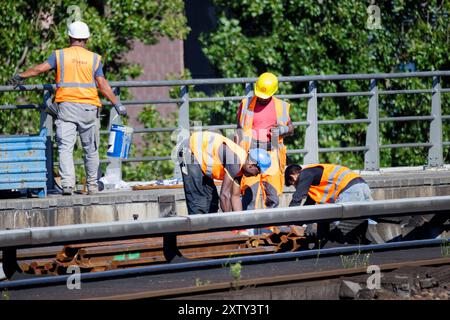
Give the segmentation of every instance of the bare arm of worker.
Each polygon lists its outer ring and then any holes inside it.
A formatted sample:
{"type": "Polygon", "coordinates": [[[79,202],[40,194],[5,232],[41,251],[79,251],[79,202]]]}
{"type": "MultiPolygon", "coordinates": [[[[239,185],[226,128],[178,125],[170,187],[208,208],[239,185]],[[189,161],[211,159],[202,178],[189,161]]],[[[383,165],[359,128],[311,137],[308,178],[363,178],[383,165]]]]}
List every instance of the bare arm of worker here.
{"type": "Polygon", "coordinates": [[[220,195],[220,205],[223,212],[226,212],[233,211],[232,203],[231,201],[232,195],[231,197],[232,189],[234,184],[233,180],[229,175],[228,173],[225,173],[221,188],[220,195]]]}
{"type": "Polygon", "coordinates": [[[294,127],[291,121],[289,121],[288,124],[288,131],[287,133],[283,135],[283,137],[288,136],[292,136],[294,133],[294,127]]]}
{"type": "Polygon", "coordinates": [[[48,71],[52,69],[51,65],[47,62],[47,61],[43,63],[32,67],[27,70],[26,71],[19,74],[19,76],[23,78],[27,78],[34,77],[40,74],[48,71]]]}
{"type": "Polygon", "coordinates": [[[236,121],[237,125],[237,129],[233,139],[235,143],[239,145],[241,140],[242,140],[242,129],[240,123],[240,117],[242,110],[242,103],[241,103],[238,108],[237,116],[236,121]]]}
{"type": "Polygon", "coordinates": [[[103,95],[114,105],[116,105],[119,103],[118,99],[113,92],[110,86],[108,81],[103,77],[97,77],[95,78],[98,86],[98,88],[103,95]]]}
{"type": "Polygon", "coordinates": [[[314,172],[310,169],[306,169],[301,172],[299,178],[298,177],[299,180],[296,186],[295,185],[296,190],[293,195],[289,207],[296,206],[302,206],[306,202],[309,190],[313,182],[315,175],[314,177],[314,172]]]}
{"type": "Polygon", "coordinates": [[[233,181],[231,199],[232,207],[233,211],[242,211],[241,191],[240,183],[236,182],[238,181],[233,181]]]}
{"type": "MultiPolygon", "coordinates": [[[[293,135],[294,131],[294,127],[291,121],[289,121],[286,127],[287,127],[287,131],[279,135],[283,137],[284,137],[293,135]]],[[[273,127],[271,128],[279,128],[279,130],[281,126],[279,124],[275,124],[271,126],[273,127]]]]}

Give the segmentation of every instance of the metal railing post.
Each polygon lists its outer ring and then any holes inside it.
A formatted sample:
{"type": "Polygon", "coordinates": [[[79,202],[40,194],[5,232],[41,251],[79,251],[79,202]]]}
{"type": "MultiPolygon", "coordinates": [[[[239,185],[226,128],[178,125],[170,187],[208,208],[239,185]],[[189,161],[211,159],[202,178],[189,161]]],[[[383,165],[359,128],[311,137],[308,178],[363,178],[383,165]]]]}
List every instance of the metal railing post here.
{"type": "Polygon", "coordinates": [[[53,142],[52,138],[53,136],[53,117],[46,112],[46,106],[53,103],[53,95],[52,97],[53,91],[51,90],[45,90],[43,98],[43,104],[40,109],[40,128],[46,128],[47,132],[46,147],[46,158],[47,180],[46,184],[47,186],[47,190],[53,190],[55,186],[54,183],[54,176],[53,172],[54,166],[53,155],[54,157],[53,142]]]}
{"type": "MultiPolygon", "coordinates": [[[[190,134],[190,129],[189,106],[189,89],[187,85],[182,85],[180,96],[183,101],[180,106],[179,110],[178,119],[178,130],[177,141],[176,146],[180,143],[185,139],[189,138],[190,134]]],[[[176,161],[174,168],[174,178],[181,178],[181,173],[180,168],[178,163],[176,161]]]]}
{"type": "Polygon", "coordinates": [[[440,77],[436,75],[433,79],[432,107],[431,114],[432,112],[433,119],[430,124],[430,141],[432,145],[428,152],[428,167],[438,167],[443,166],[443,149],[442,126],[442,121],[441,98],[441,90],[440,77]]]}
{"type": "Polygon", "coordinates": [[[372,79],[370,83],[370,91],[372,94],[369,100],[368,118],[370,122],[367,127],[366,136],[366,146],[368,149],[365,153],[364,170],[370,171],[374,171],[379,170],[380,166],[379,138],[379,94],[377,84],[375,79],[372,79]]]}
{"type": "Polygon", "coordinates": [[[253,96],[253,83],[246,83],[245,86],[245,95],[248,96],[253,96]]]}
{"type": "Polygon", "coordinates": [[[307,112],[307,119],[308,125],[306,129],[304,147],[307,152],[304,157],[303,163],[308,164],[319,163],[319,155],[318,151],[319,147],[318,138],[318,115],[317,108],[318,104],[317,97],[317,87],[315,81],[309,81],[309,92],[312,96],[308,99],[307,112]]]}

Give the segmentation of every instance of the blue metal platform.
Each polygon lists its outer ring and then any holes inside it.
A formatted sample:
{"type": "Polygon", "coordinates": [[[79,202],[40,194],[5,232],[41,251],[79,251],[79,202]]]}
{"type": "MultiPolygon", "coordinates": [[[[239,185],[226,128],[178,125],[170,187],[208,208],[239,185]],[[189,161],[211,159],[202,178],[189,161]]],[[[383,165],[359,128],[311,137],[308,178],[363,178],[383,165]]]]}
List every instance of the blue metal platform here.
{"type": "Polygon", "coordinates": [[[46,157],[46,129],[42,129],[38,136],[0,136],[0,190],[16,190],[25,191],[29,193],[36,192],[39,197],[45,197],[47,192],[46,182],[47,180],[46,157]]]}

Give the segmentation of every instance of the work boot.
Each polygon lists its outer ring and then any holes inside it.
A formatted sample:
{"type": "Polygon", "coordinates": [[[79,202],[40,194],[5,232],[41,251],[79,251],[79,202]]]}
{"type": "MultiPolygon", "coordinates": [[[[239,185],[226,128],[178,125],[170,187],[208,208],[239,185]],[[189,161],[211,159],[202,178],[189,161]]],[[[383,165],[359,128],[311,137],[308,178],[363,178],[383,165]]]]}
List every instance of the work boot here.
{"type": "Polygon", "coordinates": [[[88,188],[88,195],[94,195],[99,193],[100,192],[98,188],[96,187],[91,187],[93,188],[88,188]]]}
{"type": "Polygon", "coordinates": [[[63,187],[62,194],[65,195],[72,195],[73,193],[73,188],[71,187],[63,187]]]}

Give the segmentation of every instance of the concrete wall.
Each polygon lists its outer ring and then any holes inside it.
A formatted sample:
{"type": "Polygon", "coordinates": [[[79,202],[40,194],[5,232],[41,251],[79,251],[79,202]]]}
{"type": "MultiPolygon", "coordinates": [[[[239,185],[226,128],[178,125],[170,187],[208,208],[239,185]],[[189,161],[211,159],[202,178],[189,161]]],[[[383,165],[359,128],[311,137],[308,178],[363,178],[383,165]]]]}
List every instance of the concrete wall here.
{"type": "MultiPolygon", "coordinates": [[[[183,189],[167,189],[165,190],[156,190],[104,193],[95,196],[81,195],[75,195],[71,197],[53,196],[43,199],[22,199],[0,200],[0,229],[63,225],[74,224],[119,221],[146,220],[166,216],[171,211],[180,216],[187,215],[183,189]],[[175,201],[174,207],[166,197],[171,195],[175,201]]],[[[374,200],[450,195],[450,171],[424,171],[422,172],[410,172],[390,174],[363,175],[373,191],[374,200]]],[[[295,190],[294,188],[286,188],[280,200],[280,207],[287,207],[295,190]]]]}

